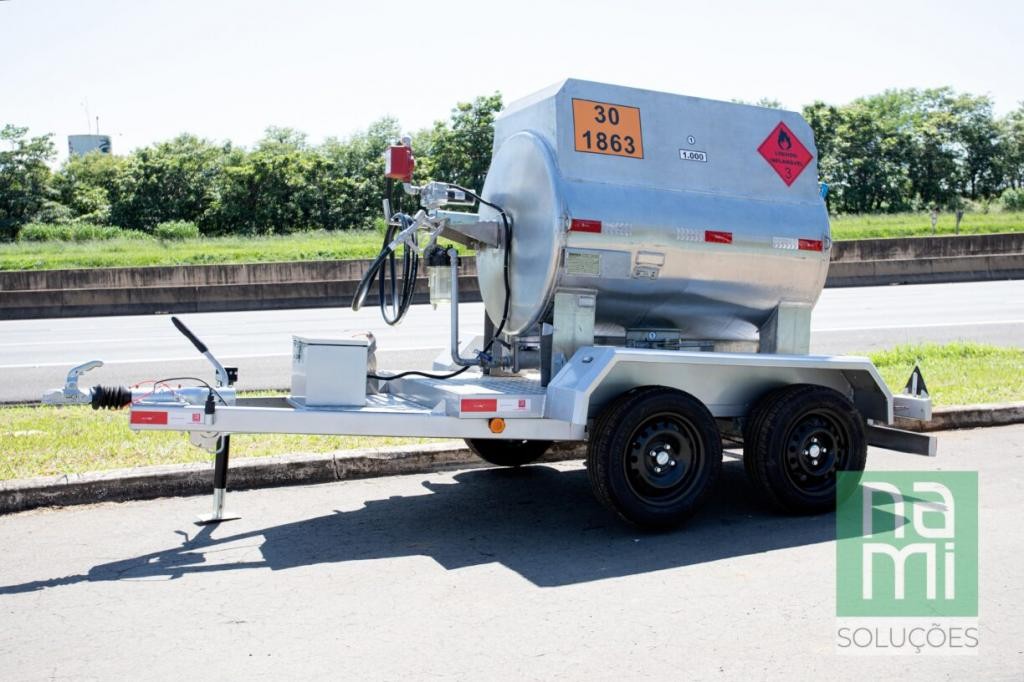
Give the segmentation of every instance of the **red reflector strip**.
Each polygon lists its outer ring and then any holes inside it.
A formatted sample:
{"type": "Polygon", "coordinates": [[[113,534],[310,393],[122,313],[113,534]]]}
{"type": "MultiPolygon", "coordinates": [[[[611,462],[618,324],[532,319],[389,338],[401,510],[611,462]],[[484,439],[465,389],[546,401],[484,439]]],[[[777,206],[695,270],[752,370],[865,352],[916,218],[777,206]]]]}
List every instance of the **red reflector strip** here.
{"type": "Polygon", "coordinates": [[[130,418],[130,423],[135,424],[151,424],[164,425],[168,424],[168,412],[164,411],[132,411],[130,418]]]}
{"type": "Polygon", "coordinates": [[[819,251],[819,252],[823,250],[823,240],[798,239],[798,247],[800,250],[819,251]]]}
{"type": "Polygon", "coordinates": [[[580,219],[572,219],[570,227],[570,231],[578,232],[597,233],[602,233],[602,225],[601,221],[580,219]]]}
{"type": "Polygon", "coordinates": [[[733,235],[731,232],[706,230],[704,234],[704,242],[731,244],[733,240],[733,235]]]}
{"type": "Polygon", "coordinates": [[[461,412],[497,412],[497,399],[462,399],[460,406],[461,412]]]}

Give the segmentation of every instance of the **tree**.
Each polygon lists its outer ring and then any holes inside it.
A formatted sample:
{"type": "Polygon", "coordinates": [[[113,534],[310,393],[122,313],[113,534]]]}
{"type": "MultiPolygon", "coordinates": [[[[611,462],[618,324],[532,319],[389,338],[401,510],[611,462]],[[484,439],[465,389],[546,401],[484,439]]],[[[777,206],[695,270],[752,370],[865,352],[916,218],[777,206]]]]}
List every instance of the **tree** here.
{"type": "Polygon", "coordinates": [[[214,179],[222,172],[223,161],[231,152],[230,144],[219,146],[190,134],[182,134],[174,139],[135,151],[130,157],[121,195],[111,203],[111,218],[113,223],[122,227],[150,230],[162,221],[181,220],[203,223],[207,218],[207,213],[216,202],[214,179]]]}
{"type": "Polygon", "coordinates": [[[1001,120],[998,125],[1000,141],[999,147],[1002,172],[1005,186],[1014,189],[1024,188],[1024,102],[1021,102],[1019,107],[1001,120]]]}
{"type": "Polygon", "coordinates": [[[0,239],[13,239],[22,225],[30,221],[53,197],[49,186],[50,170],[47,164],[56,154],[51,134],[28,138],[28,129],[7,124],[0,131],[0,239]]]}
{"type": "Polygon", "coordinates": [[[990,97],[961,94],[953,100],[950,107],[953,120],[954,134],[960,153],[960,176],[965,183],[960,192],[974,199],[984,196],[994,196],[1000,189],[1003,179],[1001,139],[999,126],[993,115],[993,105],[990,97]]]}
{"type": "Polygon", "coordinates": [[[817,151],[817,160],[820,179],[829,185],[830,190],[826,197],[826,201],[830,209],[834,207],[841,193],[841,189],[838,185],[839,180],[839,168],[837,150],[837,146],[840,142],[838,129],[841,123],[841,115],[837,108],[820,101],[816,101],[810,105],[805,106],[802,113],[812,130],[817,151]]]}
{"type": "Polygon", "coordinates": [[[94,151],[83,155],[70,157],[53,177],[53,187],[61,204],[67,207],[74,219],[99,224],[110,222],[112,203],[121,202],[124,196],[129,169],[129,158],[94,151]]]}
{"type": "Polygon", "coordinates": [[[449,123],[438,121],[429,135],[430,146],[424,150],[430,160],[427,170],[431,177],[450,182],[478,191],[482,189],[485,176],[490,163],[493,145],[495,116],[502,108],[502,96],[498,93],[488,96],[478,97],[471,103],[460,103],[453,109],[449,123]]]}
{"type": "MultiPolygon", "coordinates": [[[[401,138],[401,129],[397,120],[386,116],[371,124],[367,129],[342,140],[335,138],[328,139],[321,148],[321,153],[328,163],[324,170],[323,181],[331,188],[337,210],[341,213],[340,226],[348,228],[370,228],[382,214],[381,202],[386,192],[383,155],[386,148],[401,138]]],[[[423,178],[424,159],[417,158],[417,179],[423,178]]]]}

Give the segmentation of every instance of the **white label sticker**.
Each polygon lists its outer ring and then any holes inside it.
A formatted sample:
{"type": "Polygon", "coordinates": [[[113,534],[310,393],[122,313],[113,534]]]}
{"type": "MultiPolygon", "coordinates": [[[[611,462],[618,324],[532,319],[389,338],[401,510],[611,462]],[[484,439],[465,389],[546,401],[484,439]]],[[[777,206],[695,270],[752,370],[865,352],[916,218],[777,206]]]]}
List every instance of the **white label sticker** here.
{"type": "Polygon", "coordinates": [[[182,425],[191,424],[203,424],[203,413],[199,411],[170,410],[168,413],[168,424],[182,425]]]}
{"type": "Polygon", "coordinates": [[[706,152],[697,150],[683,149],[679,149],[680,160],[705,163],[708,161],[706,152]]]}
{"type": "Polygon", "coordinates": [[[516,398],[510,399],[498,399],[498,412],[524,412],[529,410],[530,406],[530,399],[516,398]]]}

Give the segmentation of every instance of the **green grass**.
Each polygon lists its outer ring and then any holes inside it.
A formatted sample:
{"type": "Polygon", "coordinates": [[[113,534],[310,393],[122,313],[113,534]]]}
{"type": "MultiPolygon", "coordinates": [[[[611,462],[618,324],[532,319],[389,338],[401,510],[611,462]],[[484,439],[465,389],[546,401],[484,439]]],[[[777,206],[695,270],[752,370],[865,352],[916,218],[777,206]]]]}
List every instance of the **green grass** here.
{"type": "MultiPolygon", "coordinates": [[[[185,435],[172,432],[131,433],[125,412],[92,411],[89,407],[18,407],[0,407],[0,480],[149,465],[211,461],[212,455],[190,445],[185,435]]],[[[920,363],[935,405],[952,405],[1024,400],[1024,349],[1001,348],[969,343],[953,343],[941,346],[932,344],[902,346],[870,355],[894,393],[901,390],[915,363],[920,363]]],[[[300,452],[317,453],[348,449],[433,442],[433,439],[287,435],[238,435],[233,437],[232,457],[256,457],[300,452]]]]}
{"type": "MultiPolygon", "coordinates": [[[[0,270],[29,270],[104,267],[119,267],[348,259],[373,258],[379,250],[382,236],[376,230],[359,231],[313,231],[284,236],[203,238],[166,241],[139,234],[135,237],[88,241],[24,241],[0,244],[0,270]]],[[[837,216],[832,219],[832,237],[837,240],[908,236],[926,236],[932,234],[929,214],[923,212],[911,214],[837,216]]],[[[970,234],[1024,231],[1024,212],[966,213],[961,225],[961,234],[970,234]]],[[[953,234],[956,219],[948,212],[939,216],[937,234],[953,234]]]]}
{"type": "MultiPolygon", "coordinates": [[[[190,444],[186,435],[175,432],[155,432],[135,433],[129,430],[127,412],[95,411],[87,406],[62,407],[42,406],[0,407],[0,480],[75,473],[130,467],[212,461],[212,455],[190,444]]],[[[358,448],[372,448],[433,442],[437,439],[380,437],[281,435],[273,434],[251,435],[240,434],[232,437],[232,458],[268,456],[292,453],[319,453],[358,448]]]]}
{"type": "MultiPolygon", "coordinates": [[[[850,215],[834,216],[831,220],[832,239],[839,240],[917,236],[932,236],[930,213],[924,212],[914,213],[850,215]]],[[[1024,212],[1001,211],[988,213],[965,213],[960,228],[960,234],[979,234],[1024,231],[1024,212]]],[[[936,234],[954,234],[955,226],[955,216],[947,211],[938,216],[936,234]]]]}
{"type": "Polygon", "coordinates": [[[894,392],[901,391],[916,362],[920,366],[934,405],[958,405],[982,403],[993,403],[1024,400],[1024,349],[998,347],[975,343],[956,342],[942,345],[932,344],[905,345],[869,355],[886,382],[894,392]]]}
{"type": "Polygon", "coordinates": [[[152,238],[75,242],[17,242],[0,244],[0,270],[29,270],[104,267],[119,267],[284,261],[351,259],[371,258],[377,255],[381,245],[382,235],[375,230],[354,231],[315,231],[283,236],[253,237],[221,237],[163,241],[152,238]]]}

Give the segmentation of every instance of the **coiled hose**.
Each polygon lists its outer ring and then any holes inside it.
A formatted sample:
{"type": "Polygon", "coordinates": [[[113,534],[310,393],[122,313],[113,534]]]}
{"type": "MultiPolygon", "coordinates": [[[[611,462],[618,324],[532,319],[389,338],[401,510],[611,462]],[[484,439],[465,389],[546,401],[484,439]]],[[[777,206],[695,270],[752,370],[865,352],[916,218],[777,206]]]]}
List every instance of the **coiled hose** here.
{"type": "Polygon", "coordinates": [[[384,321],[391,326],[397,325],[407,313],[414,296],[420,256],[417,250],[405,244],[401,245],[402,253],[402,273],[400,285],[397,270],[397,260],[395,250],[391,244],[398,232],[407,229],[411,222],[410,218],[403,214],[396,214],[400,225],[388,225],[381,250],[364,274],[357,287],[352,303],[352,309],[357,312],[363,305],[374,280],[377,279],[379,284],[379,304],[384,321]]]}

